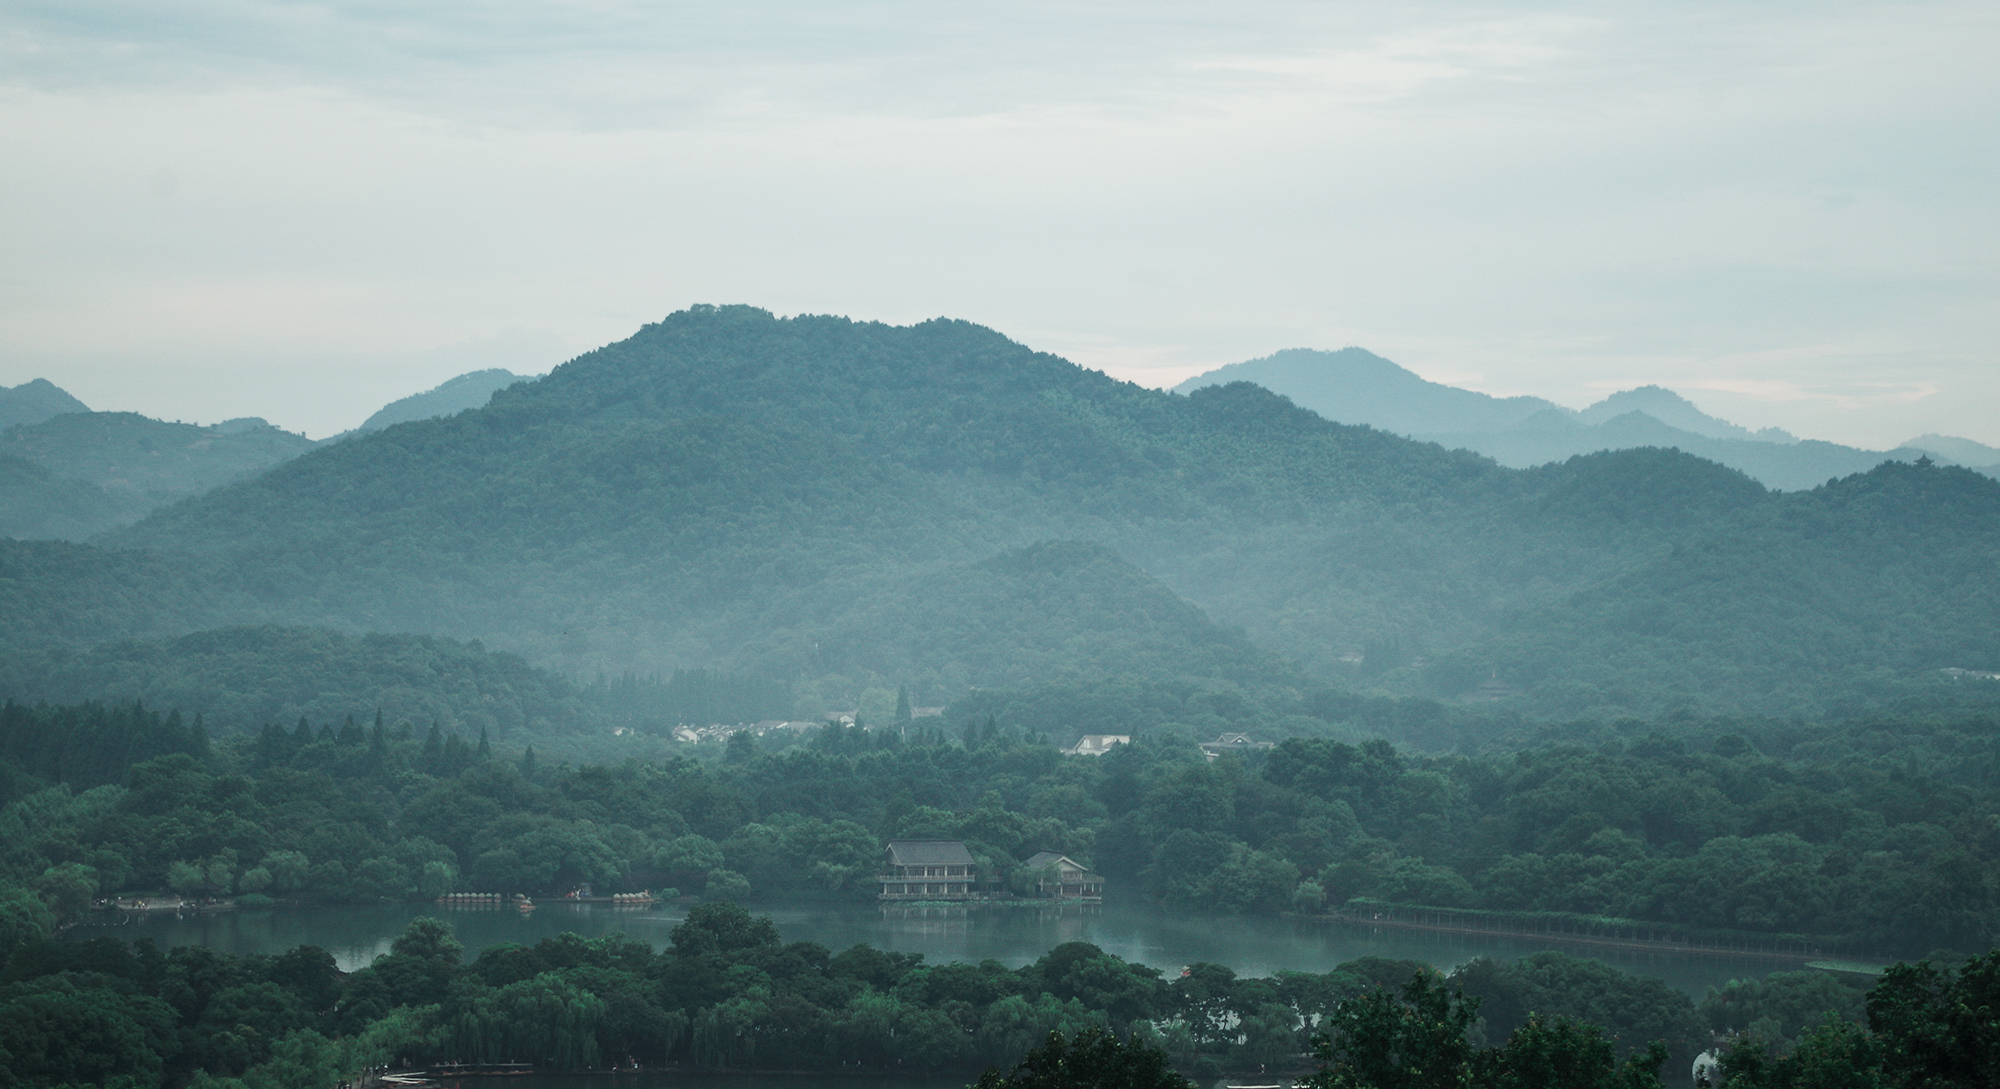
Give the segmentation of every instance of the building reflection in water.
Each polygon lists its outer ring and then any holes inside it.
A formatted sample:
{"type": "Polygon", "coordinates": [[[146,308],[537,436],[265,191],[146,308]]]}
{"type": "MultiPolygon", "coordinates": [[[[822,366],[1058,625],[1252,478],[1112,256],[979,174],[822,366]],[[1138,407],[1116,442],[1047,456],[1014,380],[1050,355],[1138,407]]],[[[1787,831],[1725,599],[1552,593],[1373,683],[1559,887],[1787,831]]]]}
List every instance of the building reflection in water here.
{"type": "Polygon", "coordinates": [[[883,903],[879,908],[882,920],[893,925],[896,932],[906,937],[935,938],[970,937],[976,928],[986,927],[1002,918],[1009,922],[1030,922],[1056,943],[1086,940],[1085,920],[1102,915],[1102,903],[1059,903],[1025,904],[1018,902],[970,902],[966,903],[883,903]]]}

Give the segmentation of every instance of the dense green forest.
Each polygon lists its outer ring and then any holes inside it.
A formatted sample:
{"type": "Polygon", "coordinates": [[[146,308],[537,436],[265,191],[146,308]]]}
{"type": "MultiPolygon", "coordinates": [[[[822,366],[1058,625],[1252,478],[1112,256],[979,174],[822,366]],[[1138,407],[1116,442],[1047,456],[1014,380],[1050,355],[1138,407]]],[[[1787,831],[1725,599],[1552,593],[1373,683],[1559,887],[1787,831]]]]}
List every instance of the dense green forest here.
{"type": "MultiPolygon", "coordinates": [[[[1126,1037],[1165,1076],[1168,1061],[1203,1079],[1231,1070],[1299,1070],[1309,1048],[1321,1062],[1310,1086],[1537,1086],[1562,1089],[1659,1086],[1662,1063],[1681,1068],[1718,1033],[1731,1033],[1724,1065],[1743,1087],[1978,1085],[2000,1057],[2000,1035],[1975,1013],[1996,998],[2000,953],[1957,964],[1897,965],[1873,988],[1822,972],[1786,972],[1713,990],[1698,1004],[1661,983],[1553,952],[1505,964],[1479,957],[1443,978],[1417,962],[1365,958],[1326,972],[1240,978],[1225,965],[1191,964],[1173,979],[1079,941],[1062,944],[1017,970],[995,962],[927,964],[921,955],[783,942],[769,920],[721,902],[691,909],[662,952],[618,936],[496,944],[469,960],[444,920],[420,916],[368,967],[342,974],[325,950],[303,945],[280,955],[230,956],[187,945],[162,953],[149,942],[49,940],[13,901],[0,930],[0,1074],[8,1084],[327,1089],[365,1067],[528,1061],[545,1070],[677,1065],[723,1069],[973,1070],[1014,1064],[1016,1079],[1065,1038],[1126,1037]]],[[[1081,1055],[1062,1086],[1088,1085],[1081,1055]]]]}
{"type": "Polygon", "coordinates": [[[1101,757],[1063,757],[1046,737],[1017,732],[989,719],[951,732],[921,724],[895,729],[828,726],[806,736],[738,734],[695,759],[556,764],[531,750],[496,752],[488,737],[367,719],[266,726],[257,736],[215,741],[203,724],[135,708],[8,706],[0,714],[2,879],[26,887],[55,872],[99,895],[129,889],[353,900],[419,898],[456,890],[542,894],[588,881],[607,891],[670,888],[735,899],[870,898],[879,851],[888,838],[963,838],[987,873],[1010,882],[1030,854],[1053,849],[1096,864],[1128,888],[1169,904],[1230,913],[1381,911],[1398,904],[1608,926],[1643,925],[1655,936],[1781,936],[1831,951],[1914,956],[1936,949],[1981,950],[2000,938],[2000,838],[1989,815],[2000,809],[2000,745],[1992,718],[1862,721],[1834,730],[1755,720],[1570,727],[1523,735],[1476,756],[1407,754],[1380,740],[1289,739],[1270,750],[1207,759],[1185,730],[1155,730],[1101,757]]]}
{"type": "MultiPolygon", "coordinates": [[[[98,450],[69,416],[34,425],[98,471],[181,473],[243,435],[282,463],[88,543],[0,540],[0,1081],[308,1085],[389,1057],[750,1065],[1005,1066],[1058,1030],[1083,1053],[1128,1030],[1190,1072],[1300,1062],[1312,1028],[1329,1030],[1318,1085],[1424,1084],[1398,1056],[1433,1047],[1431,1069],[1524,1085],[1549,1055],[1579,1062],[1576,1085],[1646,1085],[1654,1040],[1679,1064],[1722,1028],[1747,1030],[1727,1060],[1745,1085],[1807,1085],[1832,1063],[1895,1087],[1990,1060],[1946,1014],[1992,989],[1992,958],[1952,967],[2000,939],[2000,701],[2000,483],[1955,467],[1892,463],[1788,495],[1678,450],[1628,449],[1525,470],[1325,419],[1246,383],[1174,395],[1123,384],[962,322],[885,325],[697,306],[452,417],[405,423],[293,456],[262,431],[124,429],[98,450]],[[1444,981],[1397,962],[1251,981],[1209,964],[1171,980],[1082,946],[1016,970],[784,944],[736,903],[869,899],[884,842],[899,837],[961,839],[1002,886],[1027,891],[1026,858],[1053,849],[1097,867],[1120,895],[1217,914],[1394,914],[1919,958],[1871,992],[1813,972],[1739,983],[1696,1004],[1650,982],[1557,954],[1466,965],[1444,981]],[[559,893],[587,881],[602,891],[672,890],[704,901],[664,952],[616,939],[488,949],[467,965],[447,932],[419,925],[382,962],[342,979],[315,949],[262,959],[50,939],[112,894],[233,897],[240,906],[422,900],[452,891],[559,893]],[[1066,757],[1059,748],[1088,732],[1132,737],[1102,757],[1066,757]],[[792,721],[792,725],[676,740],[676,726],[792,721]],[[1270,743],[1211,759],[1197,745],[1230,730],[1270,743]]],[[[0,452],[0,487],[93,519],[113,500],[0,452]]]]}
{"type": "Polygon", "coordinates": [[[312,449],[316,443],[302,435],[281,430],[260,419],[244,418],[207,426],[159,420],[128,412],[82,412],[62,414],[0,432],[0,451],[39,464],[60,477],[102,485],[150,499],[154,505],[211,490],[220,485],[251,476],[312,449]]]}
{"type": "Polygon", "coordinates": [[[1573,596],[1544,615],[1510,621],[1496,640],[1429,667],[1436,671],[1489,669],[1578,709],[1596,703],[1631,706],[1675,700],[1699,705],[1695,693],[1732,683],[1748,669],[1766,679],[1769,707],[1827,707],[1814,692],[1870,672],[1883,677],[1960,657],[1983,662],[2000,655],[2000,585],[1989,575],[2000,540],[1990,481],[1967,471],[1888,462],[1873,471],[1788,498],[1734,535],[1676,548],[1652,565],[1573,596]],[[1606,691],[1637,683],[1650,686],[1650,698],[1606,691]],[[1917,587],[1952,588],[1943,600],[1917,587]]]}
{"type": "MultiPolygon", "coordinates": [[[[1360,961],[1327,973],[1239,979],[1227,966],[1196,964],[1174,980],[1073,942],[1026,966],[928,965],[909,955],[784,943],[730,899],[864,898],[885,836],[963,837],[987,869],[1005,876],[1042,848],[1092,860],[1131,890],[1195,910],[1318,912],[1422,904],[1586,924],[1617,916],[1681,935],[1798,933],[1861,954],[1985,949],[2000,932],[2000,845],[1992,830],[2000,747],[1991,718],[1884,717],[1830,728],[1774,719],[1523,726],[1476,755],[1421,756],[1375,741],[1304,739],[1208,761],[1178,726],[1152,731],[1102,757],[1062,757],[1049,740],[986,718],[943,731],[931,720],[878,729],[829,726],[798,739],[739,734],[691,759],[571,765],[492,748],[486,737],[355,717],[214,737],[203,723],[138,705],[0,706],[0,1068],[22,1084],[329,1085],[374,1062],[520,1059],[559,1069],[635,1061],[725,1068],[854,1065],[878,1069],[1004,1067],[1050,1032],[1131,1031],[1189,1073],[1294,1067],[1320,1031],[1321,1084],[1427,1084],[1392,1055],[1428,1054],[1478,1084],[1645,1085],[1664,1057],[1678,1070],[1718,1031],[1738,1032],[1725,1061],[1746,1086],[1815,1086],[1831,1061],[1897,1087],[1992,1062],[1995,1042],[1953,1012],[1991,992],[2000,962],[1934,953],[1929,964],[1893,970],[1874,991],[1827,972],[1785,972],[1716,989],[1699,1004],[1655,981],[1558,953],[1465,964],[1443,981],[1406,962],[1360,961]],[[492,947],[468,963],[441,925],[422,919],[375,965],[343,977],[311,947],[268,958],[47,937],[115,890],[234,896],[247,909],[291,896],[343,901],[420,898],[455,889],[554,891],[588,879],[604,890],[671,886],[707,896],[663,952],[615,938],[492,947]]],[[[744,695],[728,678],[683,675],[657,687],[682,698],[744,695]]]]}
{"type": "Polygon", "coordinates": [[[437,722],[450,729],[504,732],[575,732],[600,729],[606,721],[592,701],[566,679],[532,668],[514,656],[490,652],[478,644],[424,636],[343,634],[329,630],[263,626],[210,630],[172,639],[110,643],[83,650],[56,648],[20,655],[0,668],[0,678],[57,702],[84,701],[108,692],[154,705],[184,708],[239,732],[262,722],[291,722],[302,716],[323,719],[347,714],[357,707],[384,712],[392,721],[437,722]]]}
{"type": "MultiPolygon", "coordinates": [[[[1952,467],[1889,465],[1800,494],[1772,494],[1741,474],[1678,452],[1635,449],[1526,470],[1324,419],[1245,383],[1174,395],[1123,384],[960,321],[893,327],[812,316],[781,320],[749,307],[696,307],[497,395],[486,408],[345,440],[155,514],[95,547],[13,541],[1,548],[0,641],[28,655],[267,623],[476,639],[577,679],[707,668],[775,679],[838,706],[868,687],[907,687],[937,704],[980,688],[1135,676],[1261,687],[1334,686],[1431,699],[1500,698],[1531,717],[1746,713],[1819,715],[1892,704],[1943,667],[2000,668],[1992,625],[2000,483],[1952,467]]],[[[6,689],[17,699],[135,698],[137,691],[74,691],[34,673],[6,689]]]]}
{"type": "Polygon", "coordinates": [[[157,504],[135,495],[113,493],[96,484],[59,477],[44,466],[12,454],[0,453],[0,537],[32,539],[83,539],[115,526],[134,522],[157,504]]]}
{"type": "MultiPolygon", "coordinates": [[[[1191,1071],[1299,1065],[1311,1029],[1377,991],[1416,979],[1437,988],[1414,962],[1366,959],[1321,974],[1286,972],[1270,978],[1239,978],[1225,966],[1199,963],[1174,980],[1080,942],[1064,944],[1018,970],[995,963],[926,965],[922,957],[856,946],[836,954],[812,942],[782,943],[772,924],[734,905],[712,904],[690,910],[663,953],[624,938],[551,938],[529,947],[508,943],[483,950],[468,963],[447,922],[421,916],[370,966],[343,976],[325,951],[306,945],[279,956],[230,957],[189,945],[167,951],[102,938],[73,944],[10,934],[0,957],[0,1061],[12,1084],[43,1086],[76,1083],[205,1086],[244,1075],[251,1086],[326,1087],[364,1065],[531,1061],[544,1069],[678,1064],[712,1068],[966,1070],[1010,1063],[1053,1032],[1135,1031],[1191,1071]]],[[[1623,1051],[1655,1039],[1686,1057],[1706,1041],[1704,1011],[1679,992],[1586,961],[1549,954],[1514,966],[1475,960],[1451,978],[1456,989],[1496,1011],[1473,1027],[1475,1039],[1503,1040],[1529,1022],[1521,1008],[1599,1026],[1623,1051]]],[[[1835,983],[1834,1009],[1857,1010],[1862,992],[1835,983]]]]}
{"type": "Polygon", "coordinates": [[[0,537],[83,539],[132,523],[159,506],[253,475],[315,447],[314,441],[251,418],[207,426],[161,421],[131,413],[91,412],[76,403],[74,408],[48,417],[35,412],[26,421],[0,430],[0,537]]]}
{"type": "Polygon", "coordinates": [[[257,723],[340,717],[357,707],[373,709],[394,721],[435,723],[450,731],[490,731],[497,737],[573,740],[622,728],[663,735],[680,723],[704,724],[815,717],[828,703],[815,689],[801,693],[787,681],[708,670],[677,670],[668,676],[626,674],[581,681],[534,668],[512,655],[491,651],[477,643],[414,635],[351,635],[325,629],[266,626],[206,630],[178,638],[114,642],[82,650],[60,647],[25,650],[0,663],[0,690],[37,692],[45,702],[83,702],[108,692],[149,705],[178,707],[222,725],[224,733],[241,734],[257,723]]]}

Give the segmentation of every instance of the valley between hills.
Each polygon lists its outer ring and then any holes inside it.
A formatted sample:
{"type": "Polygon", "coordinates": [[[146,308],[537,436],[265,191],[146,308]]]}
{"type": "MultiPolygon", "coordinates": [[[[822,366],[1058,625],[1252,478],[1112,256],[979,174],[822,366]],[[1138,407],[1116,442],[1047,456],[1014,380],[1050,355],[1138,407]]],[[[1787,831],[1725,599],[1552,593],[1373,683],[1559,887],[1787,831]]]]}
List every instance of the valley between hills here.
{"type": "MultiPolygon", "coordinates": [[[[725,307],[687,310],[526,383],[483,371],[379,414],[370,426],[318,446],[254,420],[189,430],[225,460],[154,465],[151,513],[77,543],[18,539],[0,545],[8,581],[3,688],[21,699],[133,698],[272,720],[377,707],[466,727],[592,722],[514,690],[581,691],[600,677],[650,683],[700,668],[790,693],[758,718],[875,706],[900,687],[931,707],[1008,691],[1023,724],[1061,734],[1069,725],[1033,711],[1038,690],[1104,681],[1228,692],[1238,725],[1311,714],[1316,692],[1434,703],[1435,730],[1450,735],[1483,708],[1530,717],[1850,712],[1911,699],[1983,702],[1962,676],[2000,666],[1994,579],[2000,481],[1909,450],[1808,489],[1780,491],[1697,454],[1660,445],[1574,454],[1525,468],[1330,417],[1342,382],[1361,416],[1504,436],[1554,410],[1430,385],[1365,352],[1289,353],[1214,373],[1260,377],[1296,398],[1237,380],[1170,394],[1118,382],[961,321],[901,327],[725,307]],[[355,662],[418,651],[451,665],[428,687],[384,684],[381,663],[290,683],[284,659],[304,645],[335,647],[355,662]],[[251,693],[212,678],[259,674],[251,693]]],[[[114,443],[59,435],[143,431],[144,418],[84,412],[10,430],[13,446],[73,452],[20,470],[35,488],[187,438],[162,433],[114,443]]],[[[1640,391],[1584,415],[1571,431],[1631,420],[1633,404],[1720,435],[1728,428],[1664,391],[1640,391]]]]}
{"type": "Polygon", "coordinates": [[[1409,1029],[1501,1085],[1561,1054],[1570,1086],[1650,1085],[1712,1046],[1783,1084],[1813,1056],[1850,1050],[1865,1075],[1930,1068],[1882,1050],[1931,1037],[1999,971],[2000,773],[2000,485],[1963,439],[1868,456],[1808,487],[1769,478],[1852,455],[1718,422],[1666,391],[1642,388],[1580,413],[1431,386],[1366,352],[1282,353],[1167,392],[1121,382],[959,320],[898,326],[702,305],[529,379],[482,371],[390,407],[356,431],[319,443],[251,419],[204,426],[89,411],[45,382],[7,391],[0,574],[0,1070],[32,1084],[330,1085],[391,1062],[603,1067],[961,1072],[1119,1030],[1155,1085],[1306,1069],[1313,1034],[1334,1025],[1344,1047],[1409,1029]],[[1053,873],[1151,916],[1284,925],[1567,936],[1570,951],[1475,956],[1449,971],[1376,954],[1265,978],[1199,962],[1175,976],[1074,939],[1013,967],[783,939],[762,909],[923,898],[883,869],[909,843],[950,857],[980,901],[910,909],[1042,911],[1053,873]],[[216,938],[128,943],[163,902],[198,915],[309,910],[336,929],[430,903],[348,972],[320,945],[216,951],[216,938]],[[461,942],[439,911],[600,897],[622,908],[683,914],[660,942],[604,936],[461,942]],[[1682,958],[1728,950],[1778,970],[1692,994],[1589,956],[1592,941],[1682,958]]]}

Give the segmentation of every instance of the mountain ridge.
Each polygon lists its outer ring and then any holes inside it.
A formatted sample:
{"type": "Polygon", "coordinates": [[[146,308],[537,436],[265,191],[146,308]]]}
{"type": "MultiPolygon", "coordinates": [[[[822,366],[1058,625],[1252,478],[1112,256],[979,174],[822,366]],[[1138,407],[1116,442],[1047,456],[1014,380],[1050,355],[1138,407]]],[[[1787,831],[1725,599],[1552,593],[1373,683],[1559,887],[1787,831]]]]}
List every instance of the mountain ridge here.
{"type": "Polygon", "coordinates": [[[38,423],[62,414],[91,411],[84,403],[44,378],[37,378],[14,387],[0,387],[0,432],[19,425],[38,423]]]}
{"type": "Polygon", "coordinates": [[[1189,394],[1198,389],[1238,381],[1252,382],[1291,398],[1296,403],[1337,422],[1368,425],[1406,434],[1436,431],[1478,431],[1511,428],[1544,411],[1570,412],[1556,403],[1532,396],[1499,397],[1431,382],[1365,349],[1351,346],[1331,352],[1308,349],[1288,349],[1254,360],[1226,365],[1173,386],[1175,393],[1189,394]]]}
{"type": "Polygon", "coordinates": [[[441,416],[481,407],[490,400],[493,393],[525,379],[502,368],[489,368],[455,376],[429,390],[411,394],[388,403],[347,434],[364,433],[401,423],[441,416]]]}
{"type": "Polygon", "coordinates": [[[1677,393],[1654,384],[1617,392],[1576,411],[1535,397],[1502,398],[1432,382],[1362,349],[1348,348],[1333,353],[1297,348],[1258,360],[1221,367],[1183,382],[1174,390],[1185,393],[1224,381],[1254,381],[1336,421],[1380,427],[1412,438],[1484,454],[1511,468],[1525,468],[1592,452],[1650,445],[1671,446],[1744,471],[1771,487],[1797,491],[1868,469],[1884,460],[1913,461],[1924,454],[2000,477],[2000,451],[1961,439],[1929,435],[1935,450],[1915,440],[1890,451],[1869,451],[1817,440],[1801,440],[1777,427],[1754,431],[1707,414],[1677,393]],[[1982,460],[1978,450],[1995,454],[1982,460]],[[1363,356],[1369,365],[1354,365],[1363,356]]]}
{"type": "MultiPolygon", "coordinates": [[[[476,638],[563,673],[750,668],[811,683],[881,686],[872,673],[943,691],[1045,678],[1062,660],[1060,593],[1017,584],[989,558],[1062,540],[1103,551],[1077,565],[1131,608],[1117,638],[1143,648],[1148,616],[1188,615],[1187,640],[1153,646],[1165,673],[1285,686],[1283,675],[1453,698],[1500,668],[1563,685],[1564,631],[1588,629],[1628,680],[1596,684],[1601,706],[1656,707],[1664,698],[1645,676],[1670,674],[1703,640],[1684,624],[1663,640],[1564,603],[1656,568],[1678,550],[1761,534],[1804,557],[1801,531],[1775,515],[1793,501],[1734,470],[1684,453],[1644,448],[1580,456],[1526,470],[1324,417],[1248,382],[1170,394],[1120,382],[961,321],[898,327],[827,317],[778,318],[749,306],[683,310],[463,413],[358,436],[154,514],[105,542],[134,552],[48,555],[22,545],[12,563],[75,573],[18,600],[23,630],[159,638],[193,627],[273,623],[476,638]],[[1408,666],[1357,679],[1343,661],[1368,646],[1401,647],[1406,661],[1456,662],[1455,671],[1408,666]],[[813,649],[848,645],[858,653],[828,661],[813,649]],[[91,613],[105,593],[131,604],[91,613]]],[[[1900,631],[1932,609],[1956,617],[1957,567],[1912,566],[1908,615],[1884,618],[1885,632],[1900,631]]],[[[1921,506],[1903,514],[1944,556],[1978,556],[1985,528],[1921,506]]],[[[1771,671],[1752,659],[1693,698],[1751,707],[1771,671]]],[[[1077,628],[1082,661],[1111,662],[1117,640],[1077,628]]],[[[1874,643],[1848,668],[1915,667],[1874,643]]],[[[1799,641],[1834,612],[1787,613],[1799,641]]],[[[1983,653],[1984,642],[1954,619],[1958,657],[1983,653]]],[[[1875,515],[1856,507],[1822,517],[1863,526],[1875,515]]]]}
{"type": "Polygon", "coordinates": [[[1669,427],[1710,439],[1771,442],[1781,444],[1796,443],[1798,439],[1781,429],[1767,428],[1757,431],[1708,415],[1682,396],[1657,385],[1647,385],[1611,394],[1594,404],[1575,413],[1576,420],[1587,425],[1601,424],[1620,416],[1641,413],[1669,427]]]}
{"type": "MultiPolygon", "coordinates": [[[[160,420],[129,412],[93,412],[43,378],[10,390],[0,388],[0,457],[12,459],[0,476],[0,535],[26,538],[84,540],[134,522],[153,509],[253,475],[323,444],[249,416],[205,426],[160,420]],[[35,473],[14,462],[36,466],[35,473]]],[[[492,391],[520,380],[498,368],[462,374],[434,389],[397,400],[374,413],[361,428],[323,441],[334,442],[393,423],[455,413],[485,403],[492,391]]]]}

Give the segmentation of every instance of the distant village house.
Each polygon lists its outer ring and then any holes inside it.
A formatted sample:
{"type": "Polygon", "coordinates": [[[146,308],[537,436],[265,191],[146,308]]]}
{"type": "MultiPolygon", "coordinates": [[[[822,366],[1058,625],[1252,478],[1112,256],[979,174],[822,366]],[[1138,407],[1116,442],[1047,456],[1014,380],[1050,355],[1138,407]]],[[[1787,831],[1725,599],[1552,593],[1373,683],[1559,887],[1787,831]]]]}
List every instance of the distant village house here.
{"type": "Polygon", "coordinates": [[[1130,744],[1131,739],[1130,735],[1084,735],[1072,746],[1062,751],[1069,755],[1092,756],[1102,755],[1115,746],[1130,744]]]}
{"type": "Polygon", "coordinates": [[[1207,759],[1213,760],[1225,753],[1235,753],[1274,749],[1276,744],[1269,742],[1255,742],[1245,733],[1223,733],[1213,742],[1203,742],[1198,746],[1207,759]]]}

